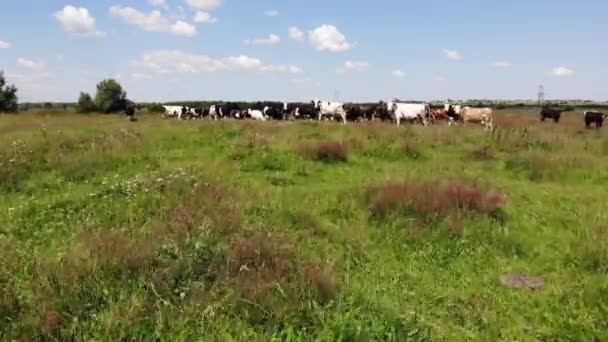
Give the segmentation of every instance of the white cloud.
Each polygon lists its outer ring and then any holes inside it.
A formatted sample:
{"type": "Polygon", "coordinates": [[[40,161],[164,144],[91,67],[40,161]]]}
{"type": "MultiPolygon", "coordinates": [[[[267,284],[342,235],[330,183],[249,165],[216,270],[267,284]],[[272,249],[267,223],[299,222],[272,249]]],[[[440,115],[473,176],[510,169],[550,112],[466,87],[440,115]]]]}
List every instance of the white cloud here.
{"type": "Polygon", "coordinates": [[[154,6],[166,6],[166,4],[165,0],[149,0],[149,3],[154,6]]]}
{"type": "Polygon", "coordinates": [[[167,18],[162,15],[160,11],[155,10],[147,14],[130,7],[112,6],[110,9],[110,14],[119,18],[132,25],[136,26],[145,31],[156,32],[170,32],[174,34],[189,37],[194,37],[197,33],[196,28],[192,25],[181,20],[171,23],[167,18]]]}
{"type": "Polygon", "coordinates": [[[245,44],[250,45],[265,45],[269,46],[274,45],[280,43],[280,38],[278,35],[274,34],[270,34],[268,38],[263,38],[249,39],[245,40],[245,44]]]}
{"type": "Polygon", "coordinates": [[[342,52],[348,50],[352,48],[352,44],[348,42],[346,38],[336,27],[332,25],[327,25],[325,24],[309,32],[309,38],[310,42],[314,48],[320,51],[342,52]]]}
{"type": "Polygon", "coordinates": [[[171,26],[171,32],[177,35],[180,35],[188,37],[192,37],[196,35],[197,33],[196,27],[186,22],[179,20],[172,25],[171,26]]]}
{"type": "Polygon", "coordinates": [[[148,74],[142,73],[133,73],[131,74],[132,78],[137,79],[152,79],[152,76],[148,74]]]}
{"type": "Polygon", "coordinates": [[[575,71],[572,69],[568,68],[564,66],[560,66],[552,69],[549,74],[553,76],[560,77],[570,77],[575,75],[575,71]]]}
{"type": "Polygon", "coordinates": [[[25,68],[38,71],[42,70],[46,67],[46,63],[45,63],[41,61],[38,62],[30,60],[23,58],[18,58],[17,60],[17,64],[25,68]]]}
{"type": "Polygon", "coordinates": [[[407,75],[402,70],[396,69],[391,72],[392,76],[396,77],[397,78],[403,78],[407,75]]]}
{"type": "Polygon", "coordinates": [[[508,68],[512,66],[512,62],[510,61],[505,60],[501,61],[497,61],[493,63],[492,64],[493,67],[498,68],[508,68]]]}
{"type": "Polygon", "coordinates": [[[259,59],[243,55],[237,56],[233,56],[217,59],[204,55],[191,54],[176,50],[159,50],[144,53],[140,60],[135,61],[134,64],[152,72],[161,73],[168,73],[172,72],[183,73],[208,73],[222,71],[242,71],[265,72],[280,72],[296,74],[304,71],[296,66],[265,64],[259,59]]]}
{"type": "Polygon", "coordinates": [[[273,17],[277,16],[281,13],[277,10],[267,10],[269,11],[265,11],[264,13],[266,16],[273,17]]]}
{"type": "Polygon", "coordinates": [[[438,82],[442,82],[446,81],[446,78],[442,76],[435,76],[431,79],[433,79],[433,81],[438,82]]]}
{"type": "Polygon", "coordinates": [[[68,4],[60,11],[54,13],[54,17],[59,21],[65,31],[75,36],[82,37],[101,37],[105,36],[105,32],[100,31],[96,29],[95,19],[91,16],[86,8],[77,8],[68,4]]]}
{"type": "Polygon", "coordinates": [[[0,41],[0,49],[5,49],[10,47],[11,45],[11,44],[5,41],[1,40],[0,41]]]}
{"type": "Polygon", "coordinates": [[[337,73],[342,74],[350,72],[359,72],[366,71],[369,67],[369,63],[364,61],[346,61],[343,66],[337,68],[336,71],[337,73]]]}
{"type": "Polygon", "coordinates": [[[445,54],[448,59],[456,61],[460,61],[464,58],[463,57],[460,51],[457,50],[443,49],[443,53],[445,54]]]}
{"type": "Polygon", "coordinates": [[[211,15],[210,13],[202,11],[197,11],[195,16],[194,18],[194,22],[199,23],[215,23],[219,20],[211,15]]]}
{"type": "Polygon", "coordinates": [[[301,41],[304,40],[304,33],[297,27],[293,26],[288,29],[289,37],[293,40],[297,41],[301,41]]]}
{"type": "Polygon", "coordinates": [[[222,2],[222,0],[186,0],[187,4],[191,7],[197,10],[204,11],[210,11],[215,9],[220,6],[221,6],[222,2]]]}

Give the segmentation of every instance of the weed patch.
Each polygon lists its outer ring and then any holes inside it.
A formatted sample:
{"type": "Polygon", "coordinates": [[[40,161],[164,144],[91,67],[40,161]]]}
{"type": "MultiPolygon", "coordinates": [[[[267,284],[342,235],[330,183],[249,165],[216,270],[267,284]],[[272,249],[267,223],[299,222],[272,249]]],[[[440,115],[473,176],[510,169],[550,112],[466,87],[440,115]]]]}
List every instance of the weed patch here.
{"type": "Polygon", "coordinates": [[[394,212],[410,213],[428,219],[443,218],[466,213],[493,215],[505,201],[504,196],[495,194],[477,184],[464,181],[438,182],[420,182],[408,181],[406,182],[391,182],[378,186],[371,187],[367,192],[367,199],[368,207],[372,215],[379,218],[386,217],[394,212]]]}
{"type": "Polygon", "coordinates": [[[305,144],[299,148],[300,152],[307,157],[312,159],[318,161],[329,163],[340,162],[347,162],[348,160],[349,150],[345,143],[339,142],[321,142],[323,143],[309,144],[305,144]]]}

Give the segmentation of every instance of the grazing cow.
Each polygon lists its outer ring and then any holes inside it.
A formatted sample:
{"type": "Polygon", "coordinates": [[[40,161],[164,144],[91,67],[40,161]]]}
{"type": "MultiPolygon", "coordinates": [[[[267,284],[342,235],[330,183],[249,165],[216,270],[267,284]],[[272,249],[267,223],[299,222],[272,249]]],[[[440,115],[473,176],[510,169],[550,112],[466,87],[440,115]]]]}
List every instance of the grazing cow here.
{"type": "Polygon", "coordinates": [[[541,121],[545,121],[546,118],[552,119],[555,123],[559,123],[561,116],[564,111],[564,110],[559,109],[555,109],[547,107],[543,107],[541,111],[540,118],[541,121]]]}
{"type": "Polygon", "coordinates": [[[216,106],[216,111],[220,118],[234,117],[235,113],[236,115],[236,111],[240,111],[241,109],[238,104],[229,102],[222,104],[216,106]]]}
{"type": "Polygon", "coordinates": [[[256,110],[260,110],[266,116],[275,120],[285,120],[285,103],[279,102],[257,102],[250,108],[256,110]]]}
{"type": "Polygon", "coordinates": [[[347,111],[347,119],[350,121],[360,121],[364,119],[370,121],[374,120],[378,116],[382,109],[384,105],[377,103],[370,103],[366,104],[356,104],[350,105],[347,111]]]}
{"type": "Polygon", "coordinates": [[[430,117],[430,107],[426,104],[400,103],[394,101],[390,101],[386,103],[386,110],[388,114],[391,118],[396,124],[398,126],[400,125],[402,120],[411,121],[420,121],[423,125],[427,126],[427,118],[430,117]]]}
{"type": "Polygon", "coordinates": [[[218,109],[216,105],[211,105],[209,109],[209,110],[208,114],[211,119],[216,120],[219,114],[219,113],[218,109]]]}
{"type": "Polygon", "coordinates": [[[341,119],[344,124],[346,124],[346,112],[344,104],[339,102],[326,102],[315,100],[315,107],[318,111],[318,122],[324,117],[328,117],[332,118],[341,119]]]}
{"type": "Polygon", "coordinates": [[[179,118],[181,117],[181,113],[182,107],[180,106],[163,106],[163,118],[173,117],[177,117],[179,118]]]}
{"type": "Polygon", "coordinates": [[[595,124],[597,129],[601,128],[603,124],[604,120],[608,118],[608,115],[605,114],[600,112],[590,111],[585,111],[584,114],[585,123],[587,128],[590,128],[592,124],[595,124]]]}
{"type": "Polygon", "coordinates": [[[460,112],[460,116],[463,123],[478,123],[482,124],[485,128],[490,130],[493,129],[493,112],[491,108],[481,108],[463,107],[460,112]]]}
{"type": "Polygon", "coordinates": [[[314,102],[315,101],[308,103],[294,103],[284,104],[284,112],[288,115],[293,117],[296,119],[312,119],[317,117],[318,111],[314,102]]]}
{"type": "Polygon", "coordinates": [[[264,115],[262,111],[258,110],[247,109],[246,114],[247,112],[248,117],[249,117],[254,120],[266,121],[266,117],[264,115]]]}

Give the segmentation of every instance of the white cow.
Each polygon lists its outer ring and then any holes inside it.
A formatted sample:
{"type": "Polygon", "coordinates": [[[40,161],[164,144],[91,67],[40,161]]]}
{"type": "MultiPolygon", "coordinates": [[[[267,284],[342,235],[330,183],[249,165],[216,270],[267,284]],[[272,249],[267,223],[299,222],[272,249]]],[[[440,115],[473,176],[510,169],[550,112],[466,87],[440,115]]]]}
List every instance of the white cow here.
{"type": "Polygon", "coordinates": [[[392,119],[396,122],[397,126],[400,126],[401,120],[414,121],[419,120],[423,125],[427,126],[427,118],[430,114],[430,108],[428,104],[399,103],[392,101],[388,101],[386,105],[387,112],[392,119]]]}
{"type": "Polygon", "coordinates": [[[247,109],[247,113],[250,117],[251,119],[255,120],[266,121],[266,118],[262,112],[263,111],[257,110],[255,110],[247,109]]]}
{"type": "Polygon", "coordinates": [[[343,103],[337,102],[326,102],[315,100],[314,102],[316,111],[318,109],[318,120],[320,121],[324,116],[335,118],[340,118],[345,125],[346,123],[346,111],[343,103]]]}
{"type": "Polygon", "coordinates": [[[211,119],[216,120],[218,115],[217,108],[216,110],[216,105],[211,105],[209,109],[209,115],[211,119]]]}
{"type": "Polygon", "coordinates": [[[163,106],[164,112],[163,116],[166,117],[178,117],[180,120],[181,118],[181,113],[182,107],[180,106],[163,106]]]}

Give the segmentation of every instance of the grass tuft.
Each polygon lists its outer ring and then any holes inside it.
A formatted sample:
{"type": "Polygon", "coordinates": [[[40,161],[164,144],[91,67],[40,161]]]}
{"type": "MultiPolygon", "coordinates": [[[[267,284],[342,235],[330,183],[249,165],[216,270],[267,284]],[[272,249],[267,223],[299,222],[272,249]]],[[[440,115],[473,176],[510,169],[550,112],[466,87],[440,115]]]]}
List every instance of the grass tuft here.
{"type": "Polygon", "coordinates": [[[347,162],[348,160],[349,150],[346,144],[341,142],[333,141],[331,142],[322,142],[314,144],[307,144],[300,147],[300,151],[306,156],[314,160],[330,163],[335,162],[347,162]]]}
{"type": "Polygon", "coordinates": [[[477,184],[465,181],[435,182],[425,182],[408,181],[404,182],[388,182],[382,185],[369,188],[367,194],[369,209],[372,214],[377,217],[385,217],[396,211],[407,211],[428,218],[443,218],[464,212],[469,212],[479,214],[493,214],[505,201],[504,196],[495,194],[477,184]]]}

